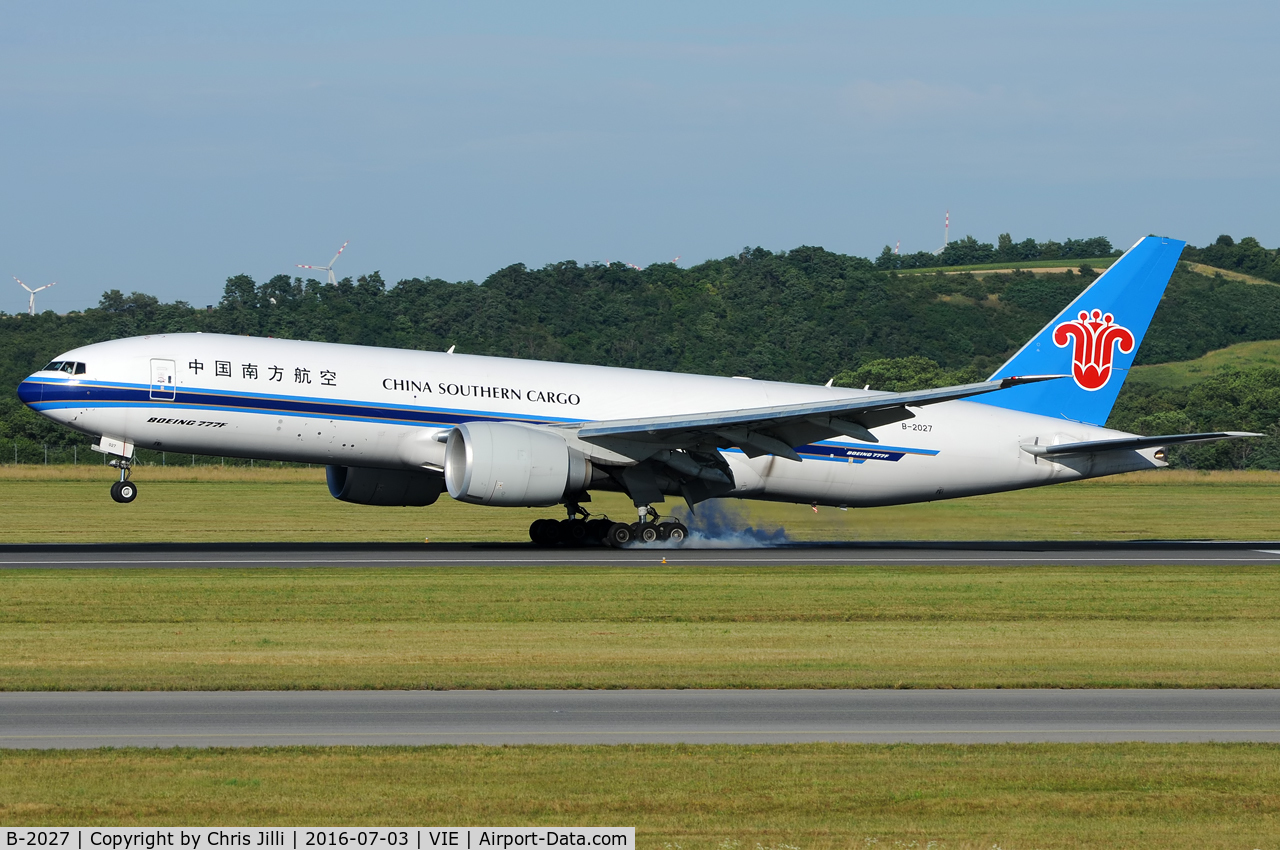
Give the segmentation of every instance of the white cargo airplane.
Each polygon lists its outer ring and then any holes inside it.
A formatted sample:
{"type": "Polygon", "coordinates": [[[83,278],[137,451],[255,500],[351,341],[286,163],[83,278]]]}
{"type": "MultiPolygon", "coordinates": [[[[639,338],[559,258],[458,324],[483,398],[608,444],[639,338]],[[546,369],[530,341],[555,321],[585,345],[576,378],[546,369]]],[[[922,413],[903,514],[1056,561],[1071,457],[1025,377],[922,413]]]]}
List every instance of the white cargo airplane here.
{"type": "Polygon", "coordinates": [[[835,506],[874,506],[956,498],[1165,466],[1166,445],[1252,436],[1241,431],[1144,437],[1102,428],[1185,243],[1151,236],[1137,243],[985,382],[924,391],[895,393],[547,362],[212,334],[165,334],[98,343],[64,353],[20,384],[19,398],[42,415],[99,439],[95,448],[112,455],[120,476],[110,492],[117,502],[132,502],[138,490],[129,478],[135,447],[328,465],[328,487],[335,498],[366,505],[426,506],[446,490],[456,500],[494,506],[567,506],[567,520],[537,520],[529,532],[537,544],[682,542],[687,530],[678,521],[659,521],[651,505],[681,495],[691,506],[708,498],[731,497],[835,506]],[[582,506],[592,490],[625,491],[638,509],[635,524],[593,518],[582,506]]]}

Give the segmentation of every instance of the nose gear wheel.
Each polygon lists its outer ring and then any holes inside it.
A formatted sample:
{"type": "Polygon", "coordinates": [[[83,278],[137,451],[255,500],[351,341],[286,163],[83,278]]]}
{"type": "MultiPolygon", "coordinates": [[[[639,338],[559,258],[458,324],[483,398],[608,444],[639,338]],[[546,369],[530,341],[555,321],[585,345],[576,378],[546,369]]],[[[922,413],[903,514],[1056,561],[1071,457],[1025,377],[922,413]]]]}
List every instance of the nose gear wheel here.
{"type": "Polygon", "coordinates": [[[108,465],[119,469],[119,480],[113,483],[110,489],[111,498],[116,502],[125,504],[130,503],[136,498],[138,490],[137,485],[130,480],[132,458],[112,458],[108,465]]]}
{"type": "Polygon", "coordinates": [[[137,492],[137,487],[133,482],[125,480],[113,483],[110,490],[111,498],[118,503],[130,503],[136,498],[137,492]]]}

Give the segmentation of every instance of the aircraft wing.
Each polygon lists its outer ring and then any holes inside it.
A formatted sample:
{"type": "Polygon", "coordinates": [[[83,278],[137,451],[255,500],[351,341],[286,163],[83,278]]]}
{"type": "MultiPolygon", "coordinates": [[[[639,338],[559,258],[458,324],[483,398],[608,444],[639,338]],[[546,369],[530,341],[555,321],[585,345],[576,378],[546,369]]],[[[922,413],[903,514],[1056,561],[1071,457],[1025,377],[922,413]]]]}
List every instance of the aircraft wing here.
{"type": "Polygon", "coordinates": [[[1120,450],[1131,450],[1179,444],[1209,442],[1242,438],[1265,436],[1259,432],[1207,432],[1203,433],[1123,438],[1081,442],[1048,446],[1031,445],[1022,447],[1028,453],[1039,456],[1077,455],[1120,450]]]}
{"type": "Polygon", "coordinates": [[[697,414],[587,422],[575,430],[579,439],[632,456],[647,455],[662,449],[721,448],[738,447],[751,457],[770,454],[800,461],[794,447],[840,435],[870,442],[879,442],[869,429],[915,416],[907,408],[966,398],[1014,386],[1065,377],[1058,374],[1005,378],[964,385],[901,393],[876,393],[858,397],[697,414]]]}

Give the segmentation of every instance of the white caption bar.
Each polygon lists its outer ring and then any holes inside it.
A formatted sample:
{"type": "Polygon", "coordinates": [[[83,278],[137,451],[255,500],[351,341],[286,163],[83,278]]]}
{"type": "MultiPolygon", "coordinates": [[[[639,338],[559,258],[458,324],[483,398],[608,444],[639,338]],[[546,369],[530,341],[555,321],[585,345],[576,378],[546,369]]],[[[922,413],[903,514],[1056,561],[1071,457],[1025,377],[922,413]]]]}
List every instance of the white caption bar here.
{"type": "Polygon", "coordinates": [[[67,827],[4,828],[2,850],[16,848],[65,848],[69,850],[159,850],[163,848],[206,850],[213,848],[249,848],[253,850],[312,850],[316,848],[373,848],[377,850],[430,850],[436,848],[459,850],[507,850],[516,848],[602,847],[635,848],[635,827],[362,827],[67,827]]]}

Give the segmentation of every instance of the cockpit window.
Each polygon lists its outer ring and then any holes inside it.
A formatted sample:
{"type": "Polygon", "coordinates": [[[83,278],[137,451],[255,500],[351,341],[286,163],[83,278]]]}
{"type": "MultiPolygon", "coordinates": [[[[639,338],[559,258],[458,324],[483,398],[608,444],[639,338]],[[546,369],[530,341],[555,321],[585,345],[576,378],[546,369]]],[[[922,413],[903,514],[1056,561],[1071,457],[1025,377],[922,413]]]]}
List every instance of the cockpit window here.
{"type": "Polygon", "coordinates": [[[73,361],[52,361],[41,371],[59,371],[74,375],[86,374],[86,364],[73,361]]]}
{"type": "Polygon", "coordinates": [[[52,361],[41,371],[61,371],[63,366],[64,361],[52,361]]]}
{"type": "Polygon", "coordinates": [[[78,375],[85,374],[86,370],[86,364],[80,362],[76,362],[75,367],[74,374],[78,375]]]}

